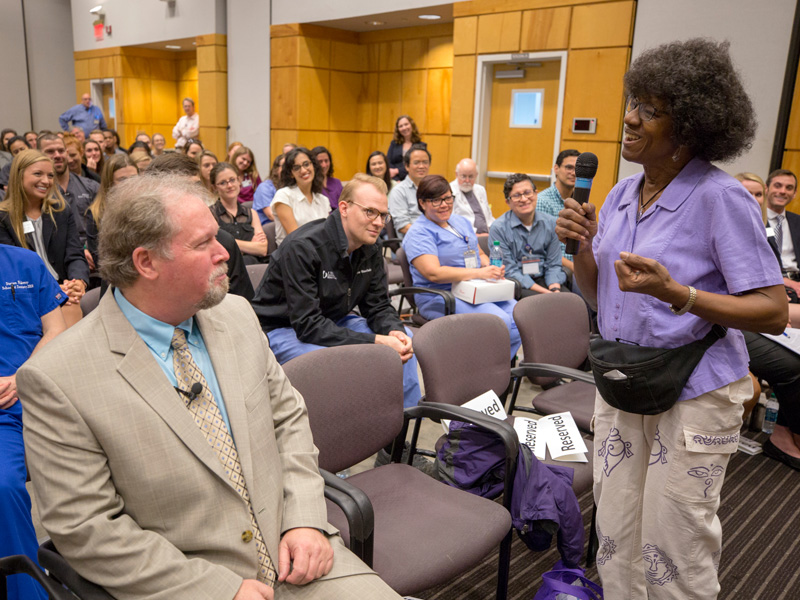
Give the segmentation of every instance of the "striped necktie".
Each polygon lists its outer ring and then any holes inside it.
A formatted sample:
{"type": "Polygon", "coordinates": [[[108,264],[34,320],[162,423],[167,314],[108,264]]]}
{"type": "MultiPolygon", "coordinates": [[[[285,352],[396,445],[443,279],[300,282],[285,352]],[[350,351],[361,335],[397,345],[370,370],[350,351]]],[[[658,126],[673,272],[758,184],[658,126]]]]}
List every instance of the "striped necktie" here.
{"type": "Polygon", "coordinates": [[[253,511],[248,490],[235,445],[204,376],[192,357],[183,330],[176,328],[171,343],[173,350],[173,366],[179,389],[183,392],[182,397],[196,424],[224,467],[226,474],[247,506],[252,529],[244,532],[241,538],[246,543],[255,540],[257,556],[259,565],[258,580],[273,587],[277,577],[276,571],[265,544],[253,511]],[[193,398],[188,395],[194,383],[201,383],[203,392],[193,398]]]}
{"type": "Polygon", "coordinates": [[[782,255],[783,237],[782,224],[785,216],[781,214],[776,216],[775,236],[777,247],[780,255],[781,253],[782,255]]]}

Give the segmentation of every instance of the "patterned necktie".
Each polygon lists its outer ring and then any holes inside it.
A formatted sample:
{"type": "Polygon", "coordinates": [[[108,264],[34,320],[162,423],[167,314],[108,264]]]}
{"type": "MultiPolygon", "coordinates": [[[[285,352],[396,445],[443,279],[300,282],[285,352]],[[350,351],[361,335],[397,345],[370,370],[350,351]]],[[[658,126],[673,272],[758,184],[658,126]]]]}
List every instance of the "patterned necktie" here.
{"type": "Polygon", "coordinates": [[[179,389],[186,394],[180,394],[194,420],[222,464],[228,477],[247,506],[253,532],[244,532],[242,538],[244,542],[255,541],[259,567],[258,580],[273,587],[278,576],[255,518],[245,480],[234,442],[222,417],[217,404],[203,374],[192,358],[183,329],[176,328],[171,343],[173,350],[173,367],[179,389]],[[201,383],[203,391],[192,400],[188,395],[194,383],[201,383]]]}
{"type": "Polygon", "coordinates": [[[781,214],[776,216],[775,238],[779,254],[782,254],[782,244],[783,238],[782,223],[785,217],[781,214]]]}

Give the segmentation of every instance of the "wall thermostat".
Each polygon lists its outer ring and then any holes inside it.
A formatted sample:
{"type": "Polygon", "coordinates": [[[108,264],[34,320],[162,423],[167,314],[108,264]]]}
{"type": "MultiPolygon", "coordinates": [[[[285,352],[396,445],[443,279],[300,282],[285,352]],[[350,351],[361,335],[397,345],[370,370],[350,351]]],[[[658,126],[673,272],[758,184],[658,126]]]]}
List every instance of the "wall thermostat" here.
{"type": "Polygon", "coordinates": [[[573,118],[572,131],[574,133],[595,134],[596,132],[597,118],[573,118]]]}

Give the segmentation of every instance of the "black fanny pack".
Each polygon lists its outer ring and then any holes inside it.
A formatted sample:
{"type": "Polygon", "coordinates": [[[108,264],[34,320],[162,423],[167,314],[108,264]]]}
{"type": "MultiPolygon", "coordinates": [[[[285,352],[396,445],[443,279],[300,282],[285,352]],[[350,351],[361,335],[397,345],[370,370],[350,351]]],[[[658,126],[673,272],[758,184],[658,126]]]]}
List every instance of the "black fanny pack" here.
{"type": "Polygon", "coordinates": [[[597,388],[606,403],[613,407],[626,412],[645,415],[654,415],[668,410],[674,405],[694,370],[708,348],[727,335],[727,329],[716,323],[704,338],[674,349],[653,348],[615,341],[605,340],[599,336],[593,336],[590,342],[589,357],[597,388]]]}

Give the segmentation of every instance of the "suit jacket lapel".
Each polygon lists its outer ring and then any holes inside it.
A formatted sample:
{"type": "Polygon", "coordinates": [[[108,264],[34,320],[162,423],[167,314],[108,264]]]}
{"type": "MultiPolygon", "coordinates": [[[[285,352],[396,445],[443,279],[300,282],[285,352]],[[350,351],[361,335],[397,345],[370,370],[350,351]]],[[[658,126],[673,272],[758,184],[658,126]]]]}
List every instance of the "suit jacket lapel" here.
{"type": "Polygon", "coordinates": [[[798,266],[800,266],[800,218],[793,213],[785,210],[786,222],[789,225],[789,229],[793,245],[796,259],[798,266]]]}
{"type": "Polygon", "coordinates": [[[196,316],[197,321],[214,368],[230,423],[236,448],[246,481],[251,480],[252,468],[252,456],[246,407],[240,380],[237,376],[239,366],[236,357],[236,346],[225,323],[213,317],[206,311],[201,311],[196,316]]]}
{"type": "Polygon", "coordinates": [[[119,308],[111,290],[102,299],[98,308],[108,336],[110,350],[123,356],[117,366],[118,372],[166,423],[181,440],[197,457],[203,463],[217,475],[236,493],[233,485],[225,473],[222,464],[194,422],[190,412],[186,409],[177,393],[151,354],[149,349],[127,320],[119,308]]]}

